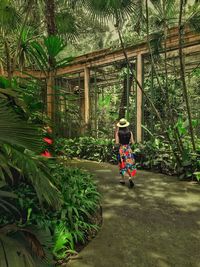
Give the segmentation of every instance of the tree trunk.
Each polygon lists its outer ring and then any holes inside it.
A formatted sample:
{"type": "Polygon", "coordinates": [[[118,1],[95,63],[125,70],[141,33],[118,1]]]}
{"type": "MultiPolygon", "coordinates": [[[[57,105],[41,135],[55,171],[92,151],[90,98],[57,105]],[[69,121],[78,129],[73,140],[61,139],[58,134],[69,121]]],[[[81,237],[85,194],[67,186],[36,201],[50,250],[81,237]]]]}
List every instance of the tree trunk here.
{"type": "MultiPolygon", "coordinates": [[[[53,57],[49,57],[49,74],[47,78],[47,82],[50,78],[51,82],[51,88],[49,87],[47,87],[47,99],[49,94],[50,98],[49,101],[47,104],[47,111],[49,110],[51,111],[51,115],[50,113],[48,114],[52,120],[52,122],[55,122],[56,118],[55,109],[55,93],[54,89],[55,83],[55,78],[53,72],[55,65],[55,60],[53,57]]],[[[52,36],[56,35],[56,31],[55,14],[55,0],[45,0],[46,18],[47,30],[48,36],[52,36]]]]}
{"type": "Polygon", "coordinates": [[[5,51],[6,59],[6,63],[8,78],[11,84],[12,75],[11,62],[11,60],[9,46],[7,40],[5,39],[4,43],[5,51]]]}
{"type": "Polygon", "coordinates": [[[56,34],[56,30],[55,15],[55,0],[45,0],[46,14],[46,16],[47,32],[49,36],[54,35],[56,34]]]}

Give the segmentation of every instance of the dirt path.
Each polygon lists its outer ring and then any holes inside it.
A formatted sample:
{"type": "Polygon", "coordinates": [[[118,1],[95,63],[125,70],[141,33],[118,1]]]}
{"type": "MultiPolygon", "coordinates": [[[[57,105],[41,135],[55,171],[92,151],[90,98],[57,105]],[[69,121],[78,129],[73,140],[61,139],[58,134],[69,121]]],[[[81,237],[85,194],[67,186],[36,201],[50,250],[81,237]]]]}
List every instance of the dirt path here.
{"type": "Polygon", "coordinates": [[[136,186],[133,190],[119,184],[118,183],[119,176],[117,167],[109,164],[101,163],[76,161],[73,165],[84,168],[95,174],[99,190],[102,194],[103,218],[103,225],[96,238],[89,243],[79,255],[79,259],[73,260],[66,266],[73,267],[200,267],[200,186],[192,182],[179,182],[176,178],[154,173],[139,171],[136,180],[136,186]]]}

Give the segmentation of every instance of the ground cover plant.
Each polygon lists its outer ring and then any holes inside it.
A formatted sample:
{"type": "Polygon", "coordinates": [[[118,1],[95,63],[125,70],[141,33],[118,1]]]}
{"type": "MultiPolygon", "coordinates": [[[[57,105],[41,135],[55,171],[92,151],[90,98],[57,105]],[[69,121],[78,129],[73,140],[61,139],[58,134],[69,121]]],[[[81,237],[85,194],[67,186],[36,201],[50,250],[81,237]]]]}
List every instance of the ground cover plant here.
{"type": "MultiPolygon", "coordinates": [[[[52,266],[53,262],[62,262],[67,260],[72,255],[76,254],[76,246],[87,242],[87,238],[91,239],[95,234],[99,226],[93,223],[93,215],[99,210],[99,202],[100,196],[90,175],[86,172],[74,168],[66,167],[59,163],[51,163],[51,170],[50,172],[55,182],[55,185],[61,194],[62,200],[62,204],[58,210],[55,206],[51,207],[44,203],[40,203],[33,186],[22,180],[13,186],[4,185],[1,190],[7,190],[7,194],[15,197],[14,202],[11,199],[7,205],[13,207],[13,212],[11,213],[7,212],[1,213],[0,225],[3,230],[12,225],[14,232],[16,229],[37,235],[38,242],[42,242],[40,248],[37,242],[35,245],[35,250],[40,250],[40,256],[46,258],[48,266],[52,266]]],[[[6,256],[10,257],[9,252],[6,256]]]]}
{"type": "Polygon", "coordinates": [[[116,158],[115,154],[111,153],[113,152],[113,143],[111,140],[105,139],[96,139],[92,137],[79,137],[81,138],[69,139],[61,138],[57,139],[55,144],[56,148],[55,150],[58,154],[62,156],[63,155],[69,158],[77,157],[80,158],[84,159],[100,161],[106,162],[116,162],[116,158]]]}

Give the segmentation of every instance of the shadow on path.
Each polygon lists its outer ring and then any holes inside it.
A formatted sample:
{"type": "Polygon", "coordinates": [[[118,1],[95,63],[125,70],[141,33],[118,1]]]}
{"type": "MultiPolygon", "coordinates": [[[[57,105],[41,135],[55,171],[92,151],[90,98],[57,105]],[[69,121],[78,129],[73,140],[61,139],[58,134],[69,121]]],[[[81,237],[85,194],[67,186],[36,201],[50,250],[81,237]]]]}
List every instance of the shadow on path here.
{"type": "Polygon", "coordinates": [[[95,174],[95,177],[99,190],[102,194],[103,220],[103,225],[96,238],[91,241],[83,250],[79,255],[79,259],[73,260],[66,265],[70,267],[200,267],[200,189],[199,185],[193,182],[180,182],[174,177],[142,171],[138,171],[136,179],[136,187],[132,189],[118,184],[119,176],[117,167],[109,164],[84,161],[75,161],[71,165],[86,169],[95,174]]]}

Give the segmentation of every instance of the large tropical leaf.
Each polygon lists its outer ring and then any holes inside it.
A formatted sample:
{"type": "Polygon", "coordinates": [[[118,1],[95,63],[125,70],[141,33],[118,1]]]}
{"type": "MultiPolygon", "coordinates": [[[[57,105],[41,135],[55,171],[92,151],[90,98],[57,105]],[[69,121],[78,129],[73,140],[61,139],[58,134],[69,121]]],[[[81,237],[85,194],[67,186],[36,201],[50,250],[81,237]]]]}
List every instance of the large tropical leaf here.
{"type": "Polygon", "coordinates": [[[195,3],[192,7],[191,5],[188,10],[187,15],[186,23],[190,25],[190,27],[192,27],[195,31],[199,33],[200,31],[200,2],[195,3]]]}
{"type": "Polygon", "coordinates": [[[13,5],[11,5],[11,1],[7,0],[1,0],[0,11],[0,26],[9,31],[14,29],[19,22],[20,21],[20,17],[18,13],[13,5]]]}
{"type": "Polygon", "coordinates": [[[150,0],[151,4],[152,4],[149,9],[150,13],[150,21],[152,25],[153,26],[157,28],[155,29],[161,30],[165,27],[167,26],[168,28],[174,26],[178,24],[178,8],[177,1],[171,0],[161,1],[163,0],[150,0]]]}
{"type": "Polygon", "coordinates": [[[37,127],[32,125],[25,122],[17,116],[13,109],[11,108],[9,103],[0,99],[0,130],[1,128],[0,135],[0,142],[4,142],[12,145],[16,145],[25,148],[35,151],[40,151],[42,140],[41,134],[39,132],[37,127]]]}
{"type": "Polygon", "coordinates": [[[44,38],[44,44],[48,54],[48,56],[54,58],[59,55],[60,52],[64,50],[63,49],[67,46],[66,45],[63,41],[62,39],[57,36],[50,36],[46,38],[44,38]]]}
{"type": "MultiPolygon", "coordinates": [[[[9,199],[16,199],[17,197],[14,193],[3,190],[0,190],[0,209],[1,209],[9,213],[14,212],[20,213],[19,212],[14,205],[10,203],[9,199]]],[[[1,182],[0,182],[0,188],[6,184],[1,182]]]]}
{"type": "MultiPolygon", "coordinates": [[[[33,65],[33,58],[31,52],[31,43],[37,39],[39,37],[36,33],[34,28],[29,26],[27,26],[23,28],[21,34],[21,40],[18,55],[18,60],[19,66],[21,69],[28,63],[29,65],[33,65]]],[[[19,34],[21,30],[20,27],[17,32],[16,30],[16,35],[20,35],[19,34]]],[[[13,48],[15,51],[16,49],[16,43],[14,43],[13,48]]]]}
{"type": "Polygon", "coordinates": [[[73,14],[67,10],[65,10],[56,14],[56,23],[59,35],[63,35],[67,37],[67,39],[73,40],[74,38],[75,40],[78,33],[78,26],[76,22],[76,20],[73,14]]]}
{"type": "MultiPolygon", "coordinates": [[[[44,157],[39,158],[29,151],[21,151],[15,148],[8,145],[2,145],[2,155],[4,155],[7,161],[2,168],[2,164],[0,164],[0,169],[7,170],[11,166],[17,169],[26,180],[30,181],[34,188],[37,194],[40,203],[44,201],[49,205],[57,209],[61,206],[61,195],[60,193],[51,180],[51,177],[46,160],[44,157]]],[[[11,180],[15,178],[10,173],[11,177],[9,176],[11,180]]],[[[5,178],[0,176],[0,180],[5,178]]],[[[1,171],[0,174],[4,172],[1,171]]]]}
{"type": "Polygon", "coordinates": [[[52,263],[48,262],[46,258],[46,254],[43,245],[40,240],[40,234],[38,237],[38,233],[34,233],[34,231],[26,228],[20,228],[15,225],[8,225],[0,229],[0,266],[4,267],[37,267],[41,266],[42,267],[53,266],[52,263]]]}
{"type": "Polygon", "coordinates": [[[62,67],[68,65],[69,63],[72,59],[72,57],[69,57],[61,58],[60,54],[65,49],[66,45],[63,41],[62,39],[57,36],[50,36],[45,38],[44,37],[43,43],[36,42],[36,41],[32,43],[32,47],[31,52],[33,58],[38,65],[41,71],[42,70],[47,76],[47,73],[50,69],[49,58],[53,59],[54,66],[53,67],[55,71],[58,67],[62,67]]]}
{"type": "Polygon", "coordinates": [[[116,19],[117,16],[117,18],[122,20],[126,17],[136,12],[135,8],[138,1],[136,0],[100,0],[102,1],[96,0],[80,0],[78,1],[68,0],[69,5],[70,4],[74,7],[81,3],[81,5],[85,7],[85,8],[91,16],[91,17],[105,20],[112,18],[116,19]],[[76,2],[76,4],[73,3],[76,2]]]}
{"type": "Polygon", "coordinates": [[[34,60],[40,69],[40,70],[46,72],[44,71],[48,71],[49,67],[48,62],[48,56],[46,52],[44,47],[38,42],[34,41],[33,43],[32,41],[30,52],[34,60]]]}

